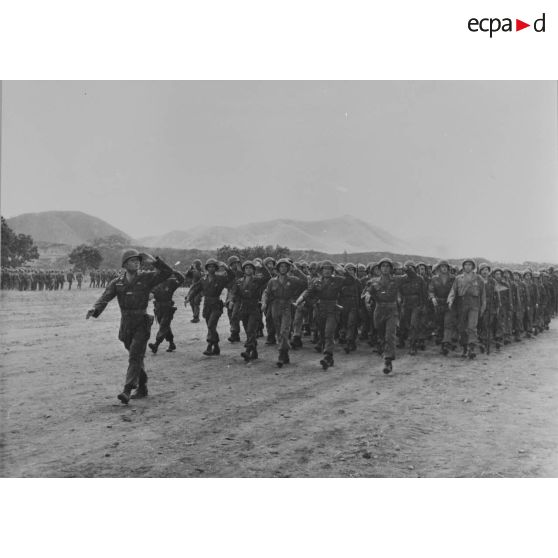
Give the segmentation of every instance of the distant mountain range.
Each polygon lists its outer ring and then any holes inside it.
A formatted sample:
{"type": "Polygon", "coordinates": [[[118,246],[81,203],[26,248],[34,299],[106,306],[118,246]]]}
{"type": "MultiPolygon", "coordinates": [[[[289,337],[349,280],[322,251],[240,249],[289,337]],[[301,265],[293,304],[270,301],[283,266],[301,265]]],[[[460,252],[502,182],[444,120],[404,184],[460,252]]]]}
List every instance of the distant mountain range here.
{"type": "Polygon", "coordinates": [[[294,250],[313,250],[330,253],[376,251],[407,252],[411,249],[407,243],[384,230],[351,216],[346,215],[342,217],[317,221],[303,221],[283,219],[248,224],[235,227],[215,226],[202,226],[182,231],[174,231],[161,235],[137,239],[137,243],[143,246],[209,250],[225,245],[235,246],[240,248],[257,245],[277,245],[286,246],[294,250]]]}
{"type": "Polygon", "coordinates": [[[90,242],[96,238],[117,235],[130,239],[130,236],[117,228],[98,218],[79,211],[48,211],[44,212],[23,214],[6,220],[8,224],[16,233],[21,233],[31,235],[35,241],[69,245],[73,246],[90,242]]]}

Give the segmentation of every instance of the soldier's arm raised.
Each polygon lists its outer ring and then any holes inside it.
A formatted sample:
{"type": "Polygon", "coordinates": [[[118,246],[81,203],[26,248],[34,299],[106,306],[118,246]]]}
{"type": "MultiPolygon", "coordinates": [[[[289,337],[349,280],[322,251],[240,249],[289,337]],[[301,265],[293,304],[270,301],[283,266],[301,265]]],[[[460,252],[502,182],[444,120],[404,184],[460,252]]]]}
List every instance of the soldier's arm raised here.
{"type": "Polygon", "coordinates": [[[152,264],[156,271],[151,273],[150,282],[150,289],[161,283],[170,277],[173,273],[173,269],[161,259],[158,257],[153,257],[148,254],[141,254],[142,258],[148,263],[152,263],[152,264]]]}

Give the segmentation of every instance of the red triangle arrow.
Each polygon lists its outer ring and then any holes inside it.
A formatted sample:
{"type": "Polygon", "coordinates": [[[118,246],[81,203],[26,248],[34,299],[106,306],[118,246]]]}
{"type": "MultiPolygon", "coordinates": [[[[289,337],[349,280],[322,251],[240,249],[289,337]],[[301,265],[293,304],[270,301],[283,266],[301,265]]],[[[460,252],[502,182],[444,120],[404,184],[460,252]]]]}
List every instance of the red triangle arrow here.
{"type": "Polygon", "coordinates": [[[516,31],[519,31],[526,28],[530,26],[530,24],[528,24],[518,19],[516,19],[516,31]]]}

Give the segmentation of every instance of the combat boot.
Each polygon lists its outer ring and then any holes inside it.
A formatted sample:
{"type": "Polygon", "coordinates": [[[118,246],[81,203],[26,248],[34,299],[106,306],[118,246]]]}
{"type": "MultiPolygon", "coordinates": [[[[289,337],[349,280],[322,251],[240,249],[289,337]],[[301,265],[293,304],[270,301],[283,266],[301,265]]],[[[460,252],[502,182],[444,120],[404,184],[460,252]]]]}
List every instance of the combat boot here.
{"type": "Polygon", "coordinates": [[[415,342],[413,342],[410,347],[409,354],[413,356],[417,354],[417,343],[415,342]]]}
{"type": "Polygon", "coordinates": [[[420,340],[419,342],[418,340],[418,347],[421,351],[425,351],[426,347],[425,341],[424,340],[420,340]]]}
{"type": "Polygon", "coordinates": [[[221,355],[220,354],[220,348],[218,343],[214,343],[213,346],[213,350],[212,354],[215,356],[221,355]]]}
{"type": "Polygon", "coordinates": [[[276,345],[276,339],[275,335],[268,334],[265,344],[268,345],[276,345]]]}
{"type": "Polygon", "coordinates": [[[315,345],[318,343],[319,339],[316,331],[313,331],[312,334],[310,341],[311,344],[315,345]]]}
{"type": "Polygon", "coordinates": [[[285,351],[281,350],[283,351],[279,351],[278,359],[276,363],[277,367],[281,368],[286,362],[285,353],[285,351]]]}
{"type": "Polygon", "coordinates": [[[247,350],[241,353],[241,357],[246,361],[244,362],[249,362],[251,359],[251,354],[249,350],[247,350]]]}
{"type": "Polygon", "coordinates": [[[229,336],[228,340],[230,343],[240,342],[241,340],[238,332],[234,332],[236,333],[231,333],[230,338],[229,336]]]}
{"type": "Polygon", "coordinates": [[[468,349],[467,345],[463,345],[462,348],[462,352],[461,356],[462,358],[466,358],[468,353],[468,349]]]}
{"type": "Polygon", "coordinates": [[[441,349],[440,351],[443,356],[447,356],[449,353],[449,343],[445,342],[443,343],[442,344],[441,349]]]}
{"type": "Polygon", "coordinates": [[[116,397],[124,404],[128,404],[131,397],[131,388],[125,385],[124,390],[116,397]]]}
{"type": "Polygon", "coordinates": [[[200,321],[199,317],[194,317],[191,321],[190,319],[190,323],[199,323],[200,321]]]}
{"type": "Polygon", "coordinates": [[[136,391],[132,394],[130,398],[133,399],[138,399],[142,398],[147,397],[148,393],[148,390],[146,385],[140,385],[136,391]]]}
{"type": "Polygon", "coordinates": [[[334,365],[334,362],[333,357],[331,353],[327,352],[326,354],[325,352],[324,358],[320,360],[320,363],[323,369],[323,370],[327,370],[329,366],[330,367],[334,365]]]}
{"type": "Polygon", "coordinates": [[[208,343],[206,350],[202,353],[207,356],[212,356],[213,354],[213,345],[212,343],[208,343]]]}
{"type": "Polygon", "coordinates": [[[176,350],[176,346],[174,342],[175,341],[170,341],[169,346],[166,351],[167,352],[172,352],[176,350]]]}
{"type": "Polygon", "coordinates": [[[387,375],[388,374],[392,371],[392,359],[390,358],[385,358],[384,360],[384,364],[383,373],[387,375]]]}
{"type": "Polygon", "coordinates": [[[159,343],[157,342],[155,343],[149,343],[148,345],[151,350],[153,354],[156,354],[158,349],[159,343]]]}
{"type": "Polygon", "coordinates": [[[258,353],[256,349],[255,348],[251,350],[250,355],[251,359],[256,360],[258,359],[258,353]]]}

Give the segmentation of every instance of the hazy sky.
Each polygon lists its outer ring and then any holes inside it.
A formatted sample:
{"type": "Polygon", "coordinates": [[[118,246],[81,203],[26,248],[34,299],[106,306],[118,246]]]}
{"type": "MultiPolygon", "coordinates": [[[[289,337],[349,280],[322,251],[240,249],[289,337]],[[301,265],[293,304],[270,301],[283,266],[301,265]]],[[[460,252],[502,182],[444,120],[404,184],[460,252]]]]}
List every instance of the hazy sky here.
{"type": "Polygon", "coordinates": [[[555,82],[3,82],[1,214],[7,216],[53,209],[80,210],[99,217],[136,237],[207,224],[232,225],[275,218],[318,219],[350,214],[384,228],[409,243],[433,248],[428,252],[520,260],[531,257],[558,260],[558,193],[557,94],[555,82]]]}

